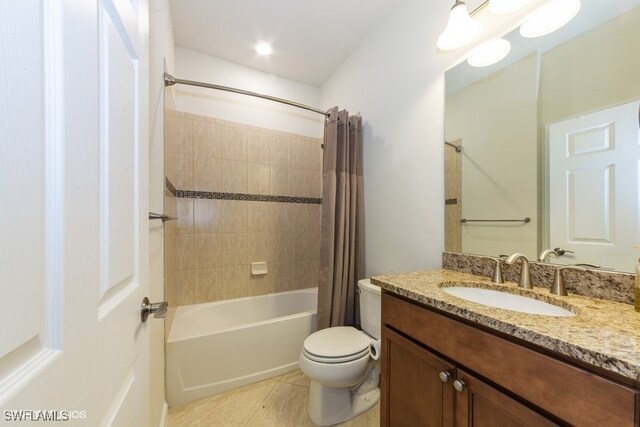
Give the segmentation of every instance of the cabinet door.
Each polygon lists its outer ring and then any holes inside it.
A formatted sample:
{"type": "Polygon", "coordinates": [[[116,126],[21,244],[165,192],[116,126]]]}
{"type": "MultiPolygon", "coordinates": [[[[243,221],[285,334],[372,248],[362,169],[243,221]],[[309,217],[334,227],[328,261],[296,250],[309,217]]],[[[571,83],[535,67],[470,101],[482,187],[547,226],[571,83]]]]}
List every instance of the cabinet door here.
{"type": "Polygon", "coordinates": [[[382,335],[383,347],[381,365],[382,381],[381,426],[403,427],[410,426],[453,426],[453,415],[454,391],[452,385],[455,375],[455,368],[421,347],[395,333],[387,328],[383,328],[382,335]],[[440,373],[448,373],[449,378],[444,381],[440,378],[440,373]]]}
{"type": "Polygon", "coordinates": [[[453,384],[457,392],[455,398],[456,427],[496,427],[551,426],[558,425],[526,406],[511,398],[468,373],[458,369],[457,377],[453,384]]]}

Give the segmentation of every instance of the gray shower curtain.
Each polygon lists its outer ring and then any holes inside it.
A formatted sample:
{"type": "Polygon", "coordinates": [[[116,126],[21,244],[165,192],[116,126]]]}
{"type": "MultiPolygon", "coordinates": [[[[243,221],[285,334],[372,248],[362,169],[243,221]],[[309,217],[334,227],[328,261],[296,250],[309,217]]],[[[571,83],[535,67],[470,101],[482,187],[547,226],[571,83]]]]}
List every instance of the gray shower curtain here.
{"type": "Polygon", "coordinates": [[[353,325],[359,323],[359,314],[356,302],[356,282],[364,276],[364,212],[362,154],[362,121],[360,116],[350,116],[346,110],[338,111],[338,106],[329,110],[325,123],[324,138],[322,219],[321,242],[320,271],[318,299],[318,329],[344,325],[353,325]]]}

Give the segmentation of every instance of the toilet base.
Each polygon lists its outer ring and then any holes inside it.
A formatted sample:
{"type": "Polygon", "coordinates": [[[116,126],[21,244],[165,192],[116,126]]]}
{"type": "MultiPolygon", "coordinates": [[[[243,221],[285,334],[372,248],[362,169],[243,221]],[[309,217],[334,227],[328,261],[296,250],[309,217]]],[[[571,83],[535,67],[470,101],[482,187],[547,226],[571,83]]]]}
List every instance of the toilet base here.
{"type": "Polygon", "coordinates": [[[379,377],[379,370],[377,367],[370,370],[365,381],[355,388],[334,388],[325,386],[315,381],[311,380],[308,410],[309,417],[314,424],[318,426],[327,426],[341,423],[349,420],[367,411],[376,405],[380,397],[380,391],[378,387],[379,377]]]}

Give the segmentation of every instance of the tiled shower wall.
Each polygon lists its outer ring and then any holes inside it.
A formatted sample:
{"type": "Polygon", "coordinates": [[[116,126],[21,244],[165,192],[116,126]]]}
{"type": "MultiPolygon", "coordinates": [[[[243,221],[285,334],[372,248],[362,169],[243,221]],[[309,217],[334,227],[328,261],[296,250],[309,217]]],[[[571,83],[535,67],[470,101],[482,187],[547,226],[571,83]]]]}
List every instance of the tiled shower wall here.
{"type": "Polygon", "coordinates": [[[176,254],[177,260],[176,305],[193,304],[318,286],[322,180],[322,158],[321,139],[281,132],[179,112],[178,125],[177,190],[199,192],[199,198],[178,198],[178,212],[176,254]],[[267,261],[268,274],[262,276],[252,276],[250,263],[267,261]],[[283,203],[266,196],[289,196],[297,199],[284,199],[298,203],[283,203]],[[224,193],[244,200],[224,200],[214,193],[224,193]]]}

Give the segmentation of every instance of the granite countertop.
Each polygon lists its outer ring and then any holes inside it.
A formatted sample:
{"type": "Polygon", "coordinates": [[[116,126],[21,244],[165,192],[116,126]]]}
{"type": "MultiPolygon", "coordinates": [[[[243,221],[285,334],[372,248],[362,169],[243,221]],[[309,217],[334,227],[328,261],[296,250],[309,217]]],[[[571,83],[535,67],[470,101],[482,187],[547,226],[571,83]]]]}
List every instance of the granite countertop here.
{"type": "Polygon", "coordinates": [[[374,277],[370,280],[383,289],[495,330],[634,380],[640,381],[640,313],[635,311],[632,305],[587,297],[571,295],[563,297],[553,295],[546,289],[523,290],[514,283],[494,284],[487,278],[449,270],[430,270],[422,272],[374,277]],[[464,300],[446,293],[440,289],[448,284],[459,285],[462,281],[466,286],[494,289],[528,296],[563,307],[578,314],[572,317],[555,317],[522,313],[490,307],[464,300]]]}

